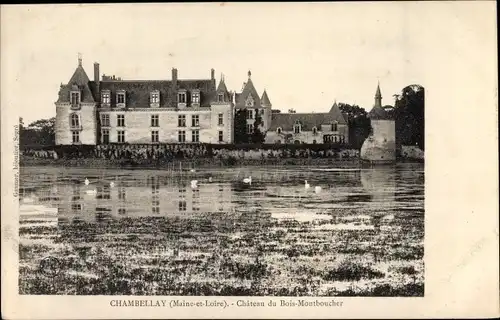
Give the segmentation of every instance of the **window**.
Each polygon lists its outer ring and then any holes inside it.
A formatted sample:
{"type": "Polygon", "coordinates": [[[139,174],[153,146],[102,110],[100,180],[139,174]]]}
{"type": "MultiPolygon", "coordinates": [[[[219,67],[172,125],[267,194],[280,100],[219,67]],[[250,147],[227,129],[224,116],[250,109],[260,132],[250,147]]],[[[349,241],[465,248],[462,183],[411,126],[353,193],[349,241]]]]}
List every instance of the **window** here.
{"type": "Polygon", "coordinates": [[[102,143],[105,144],[109,144],[109,129],[103,129],[102,132],[102,143]]]}
{"type": "Polygon", "coordinates": [[[223,93],[219,93],[218,96],[218,102],[224,102],[224,94],[223,93]]]}
{"type": "Polygon", "coordinates": [[[152,131],[151,134],[151,140],[154,144],[155,143],[159,142],[159,131],[152,131]]]}
{"type": "Polygon", "coordinates": [[[110,125],[110,119],[109,114],[102,114],[101,117],[101,126],[109,127],[110,125]]]}
{"type": "Polygon", "coordinates": [[[124,92],[121,92],[117,93],[117,104],[125,104],[125,94],[124,92]]]}
{"type": "Polygon", "coordinates": [[[179,201],[179,211],[186,211],[187,204],[186,201],[182,200],[183,201],[179,201]]]}
{"type": "Polygon", "coordinates": [[[186,116],[184,115],[179,115],[178,118],[178,127],[186,127],[186,116]]]}
{"type": "Polygon", "coordinates": [[[80,125],[79,117],[78,114],[74,113],[72,114],[71,115],[71,128],[78,128],[80,125]]]}
{"type": "Polygon", "coordinates": [[[223,131],[219,131],[218,134],[218,140],[219,142],[223,142],[223,131]]]}
{"type": "Polygon", "coordinates": [[[126,209],[124,208],[119,208],[118,210],[118,214],[121,215],[122,215],[126,214],[126,209]]]}
{"type": "Polygon", "coordinates": [[[121,130],[119,130],[118,132],[117,130],[118,142],[119,143],[124,143],[125,141],[125,131],[121,130]]]}
{"type": "Polygon", "coordinates": [[[79,131],[72,131],[72,142],[74,143],[78,143],[80,142],[79,131]]]}
{"type": "Polygon", "coordinates": [[[153,91],[152,93],[151,91],[150,99],[150,103],[153,105],[158,105],[160,101],[160,99],[159,92],[157,91],[153,91]]]}
{"type": "Polygon", "coordinates": [[[252,109],[248,109],[247,112],[247,119],[253,119],[253,111],[252,109]]]}
{"type": "Polygon", "coordinates": [[[160,208],[158,207],[152,207],[152,213],[155,214],[159,214],[160,212],[160,208]]]}
{"type": "Polygon", "coordinates": [[[299,134],[301,131],[301,127],[300,123],[296,123],[294,126],[294,132],[295,134],[299,134]]]}
{"type": "Polygon", "coordinates": [[[185,143],[186,138],[185,131],[179,131],[178,134],[178,138],[179,142],[183,143],[184,141],[185,143]]]}
{"type": "Polygon", "coordinates": [[[101,92],[101,103],[104,105],[109,105],[110,103],[110,92],[108,90],[101,92]]]}
{"type": "Polygon", "coordinates": [[[123,114],[119,114],[118,116],[117,114],[117,126],[120,127],[125,127],[125,116],[123,114]]]}
{"type": "Polygon", "coordinates": [[[151,115],[151,127],[159,127],[159,115],[151,115]]]}
{"type": "Polygon", "coordinates": [[[280,134],[282,133],[282,128],[280,127],[277,128],[277,133],[280,134]]]}
{"type": "Polygon", "coordinates": [[[192,97],[192,103],[195,104],[199,104],[200,102],[200,93],[199,91],[196,91],[192,92],[191,99],[192,97]]]}
{"type": "Polygon", "coordinates": [[[249,95],[246,101],[246,104],[244,104],[248,107],[250,107],[254,106],[254,101],[252,96],[250,95],[249,95]]]}
{"type": "Polygon", "coordinates": [[[82,209],[82,205],[80,204],[73,204],[71,205],[72,211],[81,211],[82,209]]]}
{"type": "Polygon", "coordinates": [[[312,131],[314,136],[315,135],[317,134],[317,128],[315,127],[313,127],[312,131]]]}
{"type": "Polygon", "coordinates": [[[333,131],[337,131],[338,127],[337,129],[337,122],[333,123],[331,126],[331,130],[333,131]]]}
{"type": "Polygon", "coordinates": [[[254,127],[253,124],[247,124],[247,133],[252,134],[250,133],[254,133],[253,132],[254,127]]]}
{"type": "Polygon", "coordinates": [[[199,130],[193,130],[192,133],[192,142],[199,142],[199,130]]]}
{"type": "Polygon", "coordinates": [[[198,127],[199,125],[199,115],[192,115],[192,127],[198,127]]]}
{"type": "Polygon", "coordinates": [[[71,92],[71,104],[74,105],[78,105],[80,102],[80,93],[78,92],[71,92]]]}
{"type": "Polygon", "coordinates": [[[313,140],[313,144],[316,144],[317,142],[317,140],[313,140]]]}
{"type": "Polygon", "coordinates": [[[186,92],[179,92],[178,95],[178,103],[186,103],[186,92]]]}
{"type": "Polygon", "coordinates": [[[219,126],[223,126],[223,120],[224,116],[221,112],[219,115],[218,113],[218,124],[219,126]]]}
{"type": "Polygon", "coordinates": [[[123,200],[127,199],[126,198],[126,194],[125,189],[124,187],[120,187],[118,193],[118,199],[123,200]]]}

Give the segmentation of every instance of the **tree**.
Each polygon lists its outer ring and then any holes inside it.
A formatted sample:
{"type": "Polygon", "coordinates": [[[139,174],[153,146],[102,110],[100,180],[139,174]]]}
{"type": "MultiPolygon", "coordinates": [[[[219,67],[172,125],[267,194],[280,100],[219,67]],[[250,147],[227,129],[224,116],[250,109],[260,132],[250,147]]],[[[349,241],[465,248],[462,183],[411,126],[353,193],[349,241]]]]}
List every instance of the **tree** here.
{"type": "Polygon", "coordinates": [[[261,131],[261,126],[263,123],[261,115],[258,112],[258,110],[255,110],[256,114],[255,119],[253,126],[253,130],[252,134],[250,138],[252,143],[260,144],[264,143],[266,133],[261,131]]]}
{"type": "Polygon", "coordinates": [[[20,138],[20,145],[40,145],[44,146],[49,145],[55,145],[55,117],[48,119],[43,119],[35,121],[31,123],[25,128],[22,122],[22,118],[20,118],[20,123],[22,130],[20,130],[21,137],[20,138]]]}
{"type": "Polygon", "coordinates": [[[234,119],[234,139],[235,143],[248,143],[249,137],[248,138],[247,127],[247,110],[245,109],[240,109],[236,111],[234,119]]]}
{"type": "Polygon", "coordinates": [[[339,108],[341,112],[347,115],[347,119],[349,131],[349,141],[351,145],[355,148],[359,149],[362,145],[365,140],[369,135],[371,131],[371,125],[370,120],[367,113],[365,109],[360,107],[357,105],[351,105],[344,103],[338,103],[339,108]]]}
{"type": "Polygon", "coordinates": [[[396,141],[398,145],[408,145],[417,146],[424,150],[425,146],[425,88],[419,85],[409,85],[402,89],[401,94],[395,96],[396,100],[395,103],[394,114],[396,130],[396,141]]]}

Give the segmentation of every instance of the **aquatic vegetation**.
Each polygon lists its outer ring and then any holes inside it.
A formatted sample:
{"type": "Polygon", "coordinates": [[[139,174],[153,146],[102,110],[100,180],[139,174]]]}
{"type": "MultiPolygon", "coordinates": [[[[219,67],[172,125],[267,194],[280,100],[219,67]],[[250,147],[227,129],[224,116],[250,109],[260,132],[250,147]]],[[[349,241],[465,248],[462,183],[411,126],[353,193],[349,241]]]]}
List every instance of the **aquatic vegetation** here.
{"type": "MultiPolygon", "coordinates": [[[[85,177],[98,181],[99,172],[80,169],[53,170],[43,167],[42,183],[36,184],[38,177],[26,169],[21,176],[21,186],[28,185],[31,193],[41,193],[57,185],[58,201],[42,203],[40,207],[54,206],[59,209],[57,217],[38,217],[32,208],[24,207],[20,222],[20,255],[19,294],[128,295],[184,295],[241,296],[256,295],[279,296],[424,296],[423,241],[424,237],[423,180],[420,173],[413,173],[411,168],[403,169],[405,180],[397,180],[394,172],[388,169],[367,187],[363,172],[340,171],[323,173],[320,178],[314,178],[313,172],[302,169],[286,169],[279,172],[263,169],[246,169],[239,174],[235,170],[209,171],[214,180],[209,184],[199,183],[200,197],[189,188],[183,188],[192,178],[178,179],[158,171],[145,178],[141,172],[118,170],[112,173],[116,186],[110,196],[93,199],[74,200],[85,197],[76,186],[85,177]],[[52,276],[40,268],[40,260],[50,256],[60,261],[58,273],[52,276]],[[305,179],[313,185],[325,186],[320,196],[300,194],[305,179]],[[172,207],[162,207],[158,213],[151,208],[157,189],[161,203],[176,201],[172,207]],[[252,186],[241,190],[232,186],[235,182],[252,175],[252,186]],[[381,183],[382,194],[370,190],[373,183],[381,183]],[[120,183],[127,192],[125,199],[119,197],[120,183]],[[187,201],[186,210],[179,210],[178,201],[187,201]],[[74,206],[70,204],[81,200],[82,208],[74,206]],[[352,196],[371,194],[369,198],[352,196]],[[196,211],[196,203],[203,209],[196,211]],[[220,203],[227,205],[220,210],[220,203]]],[[[199,170],[194,174],[207,175],[199,170]]]]}

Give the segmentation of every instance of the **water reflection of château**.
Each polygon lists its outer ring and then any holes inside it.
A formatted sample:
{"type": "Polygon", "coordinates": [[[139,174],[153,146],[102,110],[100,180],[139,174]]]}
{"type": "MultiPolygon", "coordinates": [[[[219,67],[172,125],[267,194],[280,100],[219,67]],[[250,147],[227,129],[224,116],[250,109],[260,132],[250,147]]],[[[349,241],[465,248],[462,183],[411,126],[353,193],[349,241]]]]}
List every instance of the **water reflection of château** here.
{"type": "Polygon", "coordinates": [[[109,219],[136,218],[167,216],[180,218],[203,213],[226,212],[233,212],[231,184],[214,183],[206,184],[200,183],[197,189],[192,189],[188,180],[174,181],[164,178],[150,177],[141,181],[134,180],[132,184],[119,180],[115,182],[115,187],[111,188],[108,183],[98,183],[87,186],[80,184],[70,185],[59,191],[58,209],[60,222],[69,222],[74,219],[89,222],[99,222],[109,219]],[[87,193],[87,190],[96,189],[96,193],[87,193]]]}

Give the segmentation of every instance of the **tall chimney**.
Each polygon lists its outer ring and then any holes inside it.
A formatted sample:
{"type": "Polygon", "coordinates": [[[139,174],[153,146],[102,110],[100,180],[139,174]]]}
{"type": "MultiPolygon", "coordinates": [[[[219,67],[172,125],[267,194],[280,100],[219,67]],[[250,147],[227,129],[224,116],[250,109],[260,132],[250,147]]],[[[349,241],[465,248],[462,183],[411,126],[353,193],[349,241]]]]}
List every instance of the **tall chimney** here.
{"type": "Polygon", "coordinates": [[[178,72],[176,68],[172,68],[172,88],[175,90],[177,90],[177,86],[178,72]]]}
{"type": "Polygon", "coordinates": [[[99,99],[100,93],[100,78],[99,63],[95,62],[94,65],[94,80],[96,87],[98,99],[99,99]]]}
{"type": "Polygon", "coordinates": [[[211,80],[215,80],[215,71],[212,67],[211,72],[211,80]]]}

